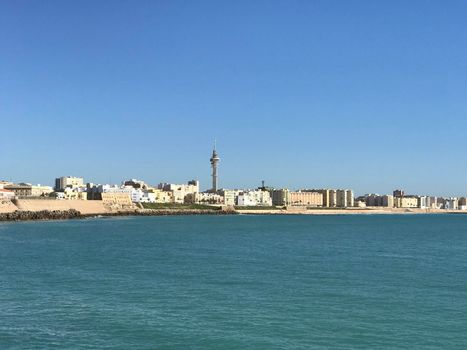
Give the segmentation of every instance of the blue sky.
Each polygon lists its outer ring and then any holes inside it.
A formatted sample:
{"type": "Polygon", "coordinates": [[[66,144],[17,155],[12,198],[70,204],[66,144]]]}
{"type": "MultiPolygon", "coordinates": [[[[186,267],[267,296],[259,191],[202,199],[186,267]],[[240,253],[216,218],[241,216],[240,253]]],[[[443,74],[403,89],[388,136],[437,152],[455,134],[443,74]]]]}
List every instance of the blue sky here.
{"type": "Polygon", "coordinates": [[[125,178],[141,178],[153,184],[163,181],[184,182],[193,178],[199,179],[203,188],[209,188],[210,177],[209,158],[215,136],[220,156],[220,185],[229,188],[258,186],[263,178],[270,186],[295,188],[308,187],[351,187],[358,193],[375,192],[384,193],[400,187],[411,193],[467,195],[467,164],[465,160],[467,129],[467,3],[463,1],[238,1],[14,1],[0,1],[0,179],[52,184],[54,178],[63,175],[84,176],[86,181],[118,183],[125,178]]]}

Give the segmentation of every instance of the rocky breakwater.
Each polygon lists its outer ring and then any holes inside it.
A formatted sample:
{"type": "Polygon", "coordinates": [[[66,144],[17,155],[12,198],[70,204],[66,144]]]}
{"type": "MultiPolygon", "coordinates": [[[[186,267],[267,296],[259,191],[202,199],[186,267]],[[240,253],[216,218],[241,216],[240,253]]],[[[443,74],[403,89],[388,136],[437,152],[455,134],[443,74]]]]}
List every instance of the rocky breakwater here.
{"type": "Polygon", "coordinates": [[[7,213],[0,213],[0,221],[19,221],[42,220],[59,220],[66,219],[83,218],[82,214],[78,211],[73,209],[67,210],[54,210],[30,211],[26,211],[18,210],[13,212],[7,213]]]}

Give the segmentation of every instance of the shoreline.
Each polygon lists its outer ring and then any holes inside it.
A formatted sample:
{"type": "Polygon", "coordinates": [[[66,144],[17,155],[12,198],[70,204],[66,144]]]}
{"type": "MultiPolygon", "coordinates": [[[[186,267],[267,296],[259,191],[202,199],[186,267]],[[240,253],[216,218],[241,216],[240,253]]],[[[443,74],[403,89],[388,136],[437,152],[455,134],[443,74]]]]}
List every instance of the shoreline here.
{"type": "Polygon", "coordinates": [[[76,219],[83,219],[101,217],[149,216],[170,216],[203,215],[294,215],[329,216],[344,215],[420,215],[433,214],[437,215],[442,214],[467,214],[467,211],[433,209],[429,210],[421,209],[400,209],[396,208],[386,209],[373,209],[349,208],[347,209],[294,209],[290,210],[280,209],[252,209],[244,210],[238,209],[234,210],[208,209],[141,209],[114,211],[91,213],[82,213],[76,209],[62,210],[42,210],[38,211],[18,210],[6,213],[0,213],[0,222],[44,221],[50,221],[76,219]]]}
{"type": "Polygon", "coordinates": [[[51,211],[47,210],[37,211],[25,211],[19,210],[7,213],[0,213],[0,222],[11,222],[34,221],[50,221],[76,219],[82,219],[102,217],[114,217],[137,216],[169,216],[192,215],[236,215],[237,213],[232,211],[212,210],[180,209],[155,209],[133,210],[127,210],[111,212],[87,213],[84,214],[74,209],[68,210],[55,210],[51,211]]]}

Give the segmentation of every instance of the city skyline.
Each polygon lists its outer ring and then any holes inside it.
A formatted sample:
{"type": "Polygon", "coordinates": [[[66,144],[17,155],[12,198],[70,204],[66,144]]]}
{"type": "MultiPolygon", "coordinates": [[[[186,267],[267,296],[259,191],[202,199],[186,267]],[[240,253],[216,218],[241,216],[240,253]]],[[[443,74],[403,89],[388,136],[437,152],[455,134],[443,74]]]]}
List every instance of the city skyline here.
{"type": "Polygon", "coordinates": [[[256,188],[264,179],[269,186],[292,188],[353,188],[356,193],[391,193],[394,188],[403,188],[410,193],[456,196],[467,193],[467,182],[463,140],[467,137],[467,102],[463,93],[467,90],[466,37],[467,4],[458,0],[445,4],[421,1],[378,3],[367,1],[349,4],[336,1],[247,2],[241,1],[229,4],[210,1],[192,3],[180,2],[100,3],[85,1],[76,4],[51,1],[46,5],[31,1],[1,3],[0,8],[1,49],[0,119],[3,132],[0,138],[0,179],[48,184],[58,175],[77,175],[100,183],[117,182],[129,178],[140,178],[156,183],[163,181],[183,183],[192,178],[199,179],[204,189],[210,189],[211,175],[206,156],[211,151],[213,135],[217,136],[222,160],[219,169],[219,188],[256,188]]]}
{"type": "MultiPolygon", "coordinates": [[[[198,178],[192,178],[192,180],[183,180],[175,182],[183,184],[188,181],[188,185],[196,181],[198,189],[206,193],[216,193],[220,190],[251,190],[263,188],[276,189],[284,189],[294,191],[306,191],[310,190],[314,191],[319,188],[328,190],[333,188],[343,191],[351,190],[353,199],[353,191],[352,187],[346,186],[337,187],[327,186],[318,186],[310,184],[300,187],[277,186],[265,183],[265,179],[261,180],[261,185],[258,184],[250,187],[235,186],[231,187],[225,187],[219,186],[218,165],[220,158],[217,149],[217,142],[215,139],[211,156],[209,160],[211,167],[211,187],[201,186],[198,178]]],[[[432,192],[426,192],[418,193],[404,190],[399,187],[394,187],[392,191],[382,192],[368,190],[361,193],[357,192],[357,196],[383,196],[398,192],[409,197],[430,196],[435,196],[451,198],[464,197],[464,193],[450,194],[436,194],[432,192]]],[[[116,186],[121,185],[123,186],[125,182],[140,181],[144,182],[148,179],[129,177],[113,182],[109,176],[109,182],[104,182],[95,181],[79,176],[81,181],[86,180],[85,183],[96,185],[116,186]]],[[[57,181],[66,178],[75,178],[69,174],[61,174],[62,178],[55,178],[53,182],[54,186],[49,186],[48,182],[39,183],[32,181],[15,181],[7,179],[13,183],[27,183],[34,185],[57,188],[57,181]]],[[[148,181],[149,185],[165,187],[164,185],[169,184],[175,181],[166,180],[148,181]]],[[[5,180],[0,178],[0,181],[5,180]]]]}

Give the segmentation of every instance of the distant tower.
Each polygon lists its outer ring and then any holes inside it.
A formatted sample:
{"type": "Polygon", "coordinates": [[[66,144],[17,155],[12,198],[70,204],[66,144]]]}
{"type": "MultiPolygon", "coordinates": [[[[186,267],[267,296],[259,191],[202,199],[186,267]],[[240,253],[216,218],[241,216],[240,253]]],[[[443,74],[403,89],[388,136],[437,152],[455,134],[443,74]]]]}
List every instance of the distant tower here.
{"type": "Polygon", "coordinates": [[[218,188],[218,183],[217,166],[220,159],[216,151],[216,140],[214,143],[214,147],[210,161],[212,169],[212,187],[211,191],[213,192],[217,192],[218,188]]]}

